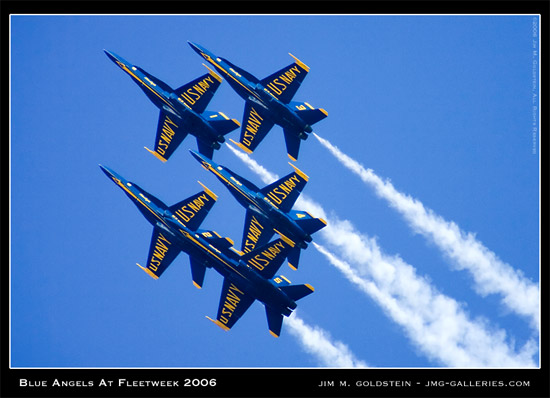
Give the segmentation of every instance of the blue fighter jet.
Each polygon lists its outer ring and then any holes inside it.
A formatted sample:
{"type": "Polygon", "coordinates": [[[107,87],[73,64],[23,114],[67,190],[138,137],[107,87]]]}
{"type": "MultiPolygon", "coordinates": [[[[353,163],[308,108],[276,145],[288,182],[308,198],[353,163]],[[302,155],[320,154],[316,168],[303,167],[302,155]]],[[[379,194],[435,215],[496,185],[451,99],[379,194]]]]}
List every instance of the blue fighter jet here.
{"type": "Polygon", "coordinates": [[[240,139],[239,143],[232,141],[244,151],[249,154],[253,152],[258,145],[275,124],[282,126],[288,155],[293,161],[297,160],[301,140],[305,140],[312,131],[311,125],[325,118],[329,114],[323,109],[316,109],[306,102],[296,102],[291,101],[310,68],[291,54],[295,62],[284,68],[261,80],[223,58],[218,57],[200,45],[188,42],[194,50],[217,69],[223,75],[234,90],[246,101],[240,139]]]}
{"type": "Polygon", "coordinates": [[[308,176],[289,162],[295,171],[261,189],[251,182],[240,176],[226,167],[220,165],[191,149],[191,153],[205,169],[210,171],[228,188],[230,192],[246,210],[245,222],[241,252],[246,253],[268,242],[276,232],[281,239],[292,247],[288,256],[288,265],[296,271],[299,262],[300,250],[307,248],[307,243],[313,241],[310,235],[326,226],[326,221],[321,218],[315,218],[306,211],[291,210],[294,204],[308,180],[308,176]]]}
{"type": "Polygon", "coordinates": [[[289,244],[279,239],[246,254],[241,254],[232,248],[233,242],[228,238],[222,238],[216,231],[199,230],[200,225],[217,199],[216,195],[203,185],[204,190],[170,207],[135,184],[125,179],[109,168],[99,165],[103,171],[133,202],[154,228],[146,267],[137,265],[154,279],[158,279],[182,250],[190,256],[191,273],[194,285],[198,288],[202,287],[207,268],[215,268],[224,278],[218,313],[216,319],[207,318],[227,332],[245,312],[256,299],[265,305],[269,330],[273,336],[278,337],[281,331],[283,316],[289,316],[297,306],[296,301],[312,293],[314,289],[309,284],[293,285],[283,276],[275,276],[291,248],[289,244]]]}
{"type": "Polygon", "coordinates": [[[104,50],[107,56],[132,78],[145,93],[150,100],[160,109],[160,116],[158,122],[154,152],[146,148],[151,153],[164,162],[169,159],[185,137],[189,134],[196,136],[199,152],[212,158],[214,149],[220,149],[220,143],[225,142],[224,135],[239,127],[240,123],[234,119],[229,118],[221,112],[213,112],[205,110],[222,80],[220,76],[208,68],[209,72],[175,90],[159,79],[151,75],[141,68],[130,63],[114,53],[104,50]]]}

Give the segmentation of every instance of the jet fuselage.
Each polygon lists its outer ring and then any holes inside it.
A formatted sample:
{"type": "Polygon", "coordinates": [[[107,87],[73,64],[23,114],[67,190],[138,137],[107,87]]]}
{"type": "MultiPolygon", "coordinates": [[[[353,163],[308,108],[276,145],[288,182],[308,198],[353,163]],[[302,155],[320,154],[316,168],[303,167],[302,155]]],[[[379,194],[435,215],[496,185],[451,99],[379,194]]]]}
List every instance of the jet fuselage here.
{"type": "Polygon", "coordinates": [[[220,149],[220,143],[225,142],[225,138],[217,133],[202,115],[192,110],[190,106],[180,97],[176,95],[173,89],[161,80],[150,75],[141,68],[130,63],[121,57],[111,52],[104,50],[108,57],[133,79],[144,92],[151,101],[162,111],[166,114],[175,117],[178,121],[178,125],[198,138],[202,135],[206,134],[214,149],[220,149]]]}
{"type": "Polygon", "coordinates": [[[312,237],[308,234],[286,213],[282,211],[274,204],[272,200],[260,192],[258,188],[252,190],[253,184],[247,181],[229,169],[224,167],[196,152],[190,151],[206,170],[211,172],[228,188],[230,192],[242,206],[251,210],[259,214],[270,221],[275,231],[284,238],[289,238],[295,244],[301,248],[307,248],[307,242],[312,242],[312,237]]]}
{"type": "Polygon", "coordinates": [[[271,87],[264,87],[257,78],[247,72],[248,78],[242,75],[233,68],[230,63],[222,58],[218,57],[203,47],[197,44],[188,42],[195,51],[216,68],[219,72],[223,74],[230,86],[245,100],[249,100],[260,106],[266,111],[270,118],[275,124],[293,131],[297,131],[300,138],[304,140],[308,137],[304,132],[310,133],[313,131],[311,126],[304,122],[290,106],[282,102],[272,94],[270,90],[276,93],[278,89],[273,83],[271,87]]]}

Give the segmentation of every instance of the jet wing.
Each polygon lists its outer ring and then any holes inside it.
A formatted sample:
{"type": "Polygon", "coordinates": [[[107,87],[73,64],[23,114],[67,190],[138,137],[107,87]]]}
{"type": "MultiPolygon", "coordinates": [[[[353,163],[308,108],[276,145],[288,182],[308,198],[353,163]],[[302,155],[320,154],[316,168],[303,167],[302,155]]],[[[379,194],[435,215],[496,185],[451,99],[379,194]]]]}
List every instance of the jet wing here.
{"type": "Polygon", "coordinates": [[[243,150],[249,154],[252,153],[259,144],[265,137],[274,125],[274,122],[267,118],[266,113],[260,106],[250,101],[246,101],[242,127],[241,130],[240,142],[238,143],[233,142],[243,150]]]}
{"type": "Polygon", "coordinates": [[[175,90],[176,95],[180,97],[192,110],[198,113],[203,113],[211,100],[222,81],[221,77],[212,71],[210,69],[210,72],[186,84],[175,90]]]}
{"type": "Polygon", "coordinates": [[[242,256],[241,260],[263,277],[267,279],[271,279],[279,269],[291,250],[293,246],[279,238],[242,256]]]}
{"type": "Polygon", "coordinates": [[[180,121],[173,116],[169,116],[161,111],[160,113],[156,136],[154,152],[147,148],[146,149],[162,161],[166,162],[181,143],[188,133],[183,131],[178,124],[180,121]]]}
{"type": "Polygon", "coordinates": [[[168,208],[177,218],[177,219],[185,224],[187,228],[196,231],[206,216],[217,200],[217,196],[207,188],[199,182],[203,186],[204,190],[168,208]]]}
{"type": "Polygon", "coordinates": [[[288,213],[291,209],[307,182],[309,177],[300,170],[290,163],[289,163],[295,170],[294,172],[263,188],[259,191],[264,195],[276,206],[283,212],[288,213]]]}
{"type": "Polygon", "coordinates": [[[307,66],[290,54],[296,61],[296,62],[284,68],[261,80],[261,84],[269,90],[269,92],[285,104],[288,104],[294,96],[309,70],[307,66]]]}
{"type": "Polygon", "coordinates": [[[153,279],[158,279],[166,269],[173,261],[181,250],[173,244],[173,237],[166,232],[159,229],[160,228],[155,227],[153,233],[147,263],[147,267],[143,267],[139,264],[137,265],[150,275],[153,279]]]}
{"type": "Polygon", "coordinates": [[[257,213],[247,208],[245,219],[241,251],[247,253],[267,243],[274,234],[273,227],[269,220],[257,213]]]}
{"type": "Polygon", "coordinates": [[[208,317],[207,318],[216,324],[225,331],[228,331],[248,309],[254,301],[254,298],[246,293],[227,278],[224,279],[217,317],[214,320],[208,317]]]}

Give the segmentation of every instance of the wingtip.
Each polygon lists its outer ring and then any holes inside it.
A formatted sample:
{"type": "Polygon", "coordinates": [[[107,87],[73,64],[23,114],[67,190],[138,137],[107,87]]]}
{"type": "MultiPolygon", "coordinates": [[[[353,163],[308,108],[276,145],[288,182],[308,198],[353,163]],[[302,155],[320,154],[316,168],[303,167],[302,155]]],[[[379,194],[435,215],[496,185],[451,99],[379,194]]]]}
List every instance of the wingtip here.
{"type": "Polygon", "coordinates": [[[252,151],[239,142],[237,142],[232,139],[230,139],[230,141],[246,153],[250,155],[251,153],[252,155],[252,151]]]}
{"type": "Polygon", "coordinates": [[[197,181],[203,188],[205,191],[212,199],[217,200],[218,196],[212,192],[212,191],[199,181],[197,181]]]}
{"type": "Polygon", "coordinates": [[[288,54],[295,60],[297,64],[303,68],[308,73],[310,68],[305,64],[293,55],[290,53],[288,54]]]}
{"type": "Polygon", "coordinates": [[[135,264],[142,269],[144,271],[150,276],[154,279],[157,280],[159,277],[156,275],[149,269],[142,266],[138,263],[135,264]]]}
{"type": "MultiPolygon", "coordinates": [[[[202,65],[206,67],[209,71],[212,76],[221,83],[223,80],[221,76],[220,76],[216,73],[210,68],[205,64],[203,63],[202,65]]],[[[190,43],[189,40],[188,43],[190,43]]]]}
{"type": "Polygon", "coordinates": [[[279,335],[274,332],[270,330],[269,331],[270,333],[273,337],[278,338],[279,338],[279,335]]]}
{"type": "Polygon", "coordinates": [[[193,281],[193,285],[198,289],[202,289],[202,286],[197,283],[198,282],[193,281]]]}
{"type": "Polygon", "coordinates": [[[145,149],[156,157],[164,163],[168,160],[167,159],[161,156],[158,152],[150,150],[149,148],[145,147],[144,147],[145,149]]]}
{"type": "Polygon", "coordinates": [[[206,316],[206,318],[218,326],[223,330],[225,331],[229,331],[230,329],[230,328],[224,325],[218,320],[217,319],[215,320],[211,318],[208,316],[206,316]]]}
{"type": "Polygon", "coordinates": [[[306,182],[309,180],[309,176],[304,173],[304,172],[299,169],[293,164],[289,162],[288,162],[294,169],[299,176],[303,178],[306,182]]]}

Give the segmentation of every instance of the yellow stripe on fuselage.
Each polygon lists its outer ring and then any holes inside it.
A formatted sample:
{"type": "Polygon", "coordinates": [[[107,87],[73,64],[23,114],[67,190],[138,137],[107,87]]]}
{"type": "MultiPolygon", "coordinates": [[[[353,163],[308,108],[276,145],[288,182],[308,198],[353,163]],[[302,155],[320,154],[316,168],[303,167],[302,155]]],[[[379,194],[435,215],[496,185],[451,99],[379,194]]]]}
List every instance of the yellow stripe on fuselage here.
{"type": "Polygon", "coordinates": [[[223,71],[226,75],[230,77],[236,82],[239,84],[247,91],[255,97],[259,99],[260,99],[257,94],[244,84],[232,74],[230,73],[223,67],[217,62],[212,59],[211,57],[206,54],[202,53],[205,58],[208,61],[214,64],[223,71]]]}
{"type": "Polygon", "coordinates": [[[178,112],[177,111],[170,102],[169,102],[164,98],[157,92],[150,87],[150,85],[146,84],[143,80],[138,77],[123,64],[119,62],[119,65],[122,69],[133,77],[137,80],[144,86],[146,87],[152,92],[160,99],[176,112],[178,112]]]}

